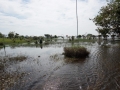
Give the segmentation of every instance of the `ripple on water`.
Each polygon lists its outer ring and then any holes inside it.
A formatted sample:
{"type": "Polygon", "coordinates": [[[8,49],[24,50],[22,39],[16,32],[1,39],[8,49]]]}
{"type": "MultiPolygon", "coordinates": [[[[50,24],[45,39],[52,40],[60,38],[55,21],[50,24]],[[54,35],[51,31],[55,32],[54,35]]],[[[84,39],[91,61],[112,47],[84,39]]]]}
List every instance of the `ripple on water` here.
{"type": "MultiPolygon", "coordinates": [[[[11,63],[11,67],[13,64],[13,67],[19,69],[14,76],[14,73],[13,76],[11,75],[10,77],[15,77],[11,80],[13,80],[17,83],[12,85],[13,88],[11,88],[6,84],[8,90],[55,90],[120,90],[120,60],[119,56],[120,52],[120,48],[119,45],[115,44],[108,47],[104,45],[100,46],[101,45],[97,46],[95,42],[95,44],[90,43],[88,46],[85,42],[85,47],[87,47],[90,52],[90,53],[89,57],[82,61],[78,62],[67,62],[67,60],[64,61],[64,56],[63,56],[59,53],[63,53],[63,51],[62,47],[67,45],[64,44],[60,44],[59,42],[58,46],[53,45],[49,45],[45,47],[42,49],[37,48],[37,49],[33,47],[31,48],[31,52],[28,52],[30,55],[36,51],[40,53],[35,56],[37,56],[41,54],[41,57],[39,58],[32,58],[23,62],[12,64],[11,63]],[[23,71],[25,74],[20,75],[23,71]],[[18,78],[14,78],[17,77],[18,75],[18,78]]],[[[29,49],[27,48],[23,50],[25,51],[26,50],[27,51],[29,49]]],[[[19,46],[18,51],[22,48],[20,47],[19,46]]],[[[71,46],[71,43],[69,43],[68,46],[71,46]]],[[[0,78],[2,81],[3,79],[4,78],[0,78]]],[[[5,78],[8,77],[7,74],[5,78]]],[[[14,50],[17,51],[17,48],[14,50]]],[[[83,45],[84,47],[84,44],[80,44],[83,45]]],[[[5,79],[8,80],[10,79],[5,79]]]]}

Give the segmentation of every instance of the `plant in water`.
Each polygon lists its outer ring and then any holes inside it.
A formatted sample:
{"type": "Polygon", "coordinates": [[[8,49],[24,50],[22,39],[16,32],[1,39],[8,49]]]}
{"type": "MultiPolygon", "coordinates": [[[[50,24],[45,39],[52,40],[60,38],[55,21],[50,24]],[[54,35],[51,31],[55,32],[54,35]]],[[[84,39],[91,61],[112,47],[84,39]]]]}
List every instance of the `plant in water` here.
{"type": "Polygon", "coordinates": [[[21,55],[20,55],[13,57],[9,57],[9,60],[12,60],[15,61],[13,60],[18,61],[22,61],[27,59],[27,56],[21,55]]]}
{"type": "Polygon", "coordinates": [[[71,47],[64,47],[64,54],[66,57],[75,58],[84,58],[89,55],[89,53],[85,47],[78,46],[75,46],[71,47]]]}

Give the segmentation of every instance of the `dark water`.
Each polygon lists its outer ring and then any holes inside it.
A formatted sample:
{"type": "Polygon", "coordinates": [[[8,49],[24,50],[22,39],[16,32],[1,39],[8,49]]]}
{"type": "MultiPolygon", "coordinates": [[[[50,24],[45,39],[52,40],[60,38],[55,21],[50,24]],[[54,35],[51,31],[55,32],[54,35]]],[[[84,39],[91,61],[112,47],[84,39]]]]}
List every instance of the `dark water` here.
{"type": "Polygon", "coordinates": [[[76,43],[58,42],[54,44],[43,45],[43,46],[39,45],[35,46],[34,44],[29,45],[9,46],[5,48],[5,51],[2,47],[0,50],[0,56],[1,58],[9,56],[14,56],[19,54],[28,56],[27,60],[21,61],[15,61],[13,62],[8,60],[7,64],[3,65],[5,67],[0,69],[0,90],[120,90],[120,46],[119,42],[110,42],[105,41],[101,42],[93,42],[95,43],[90,42],[76,43]],[[62,56],[63,51],[63,47],[67,46],[71,46],[72,45],[78,45],[85,46],[90,52],[90,56],[85,59],[80,59],[79,61],[71,62],[70,58],[65,58],[63,54],[62,56]]]}

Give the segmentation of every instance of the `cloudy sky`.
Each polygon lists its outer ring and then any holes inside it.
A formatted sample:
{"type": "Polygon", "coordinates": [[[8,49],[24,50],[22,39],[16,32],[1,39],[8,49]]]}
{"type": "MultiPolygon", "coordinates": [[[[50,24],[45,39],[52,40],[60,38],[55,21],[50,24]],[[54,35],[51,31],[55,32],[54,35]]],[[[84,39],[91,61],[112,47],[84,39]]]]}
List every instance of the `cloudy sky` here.
{"type": "MultiPolygon", "coordinates": [[[[33,35],[40,36],[45,34],[58,35],[77,35],[77,31],[76,12],[76,0],[0,0],[0,32],[4,34],[8,34],[11,31],[15,31],[15,32],[20,34],[21,35],[30,35],[35,36],[33,35]]],[[[78,2],[78,7],[79,29],[78,29],[79,34],[84,34],[88,33],[97,34],[96,30],[95,32],[96,27],[93,22],[88,19],[96,16],[99,10],[102,6],[106,5],[106,0],[77,0],[78,2]]]]}

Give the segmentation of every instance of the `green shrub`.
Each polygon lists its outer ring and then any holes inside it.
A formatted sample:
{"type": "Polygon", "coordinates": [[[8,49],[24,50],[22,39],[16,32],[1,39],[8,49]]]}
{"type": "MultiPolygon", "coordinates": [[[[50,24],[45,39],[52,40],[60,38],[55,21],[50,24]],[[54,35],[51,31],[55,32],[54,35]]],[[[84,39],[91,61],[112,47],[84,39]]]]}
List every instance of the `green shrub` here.
{"type": "Polygon", "coordinates": [[[66,57],[75,58],[84,58],[89,55],[89,53],[86,49],[85,47],[78,46],[76,47],[64,47],[64,54],[66,57]]]}
{"type": "Polygon", "coordinates": [[[0,44],[2,47],[4,45],[1,41],[0,44]]]}
{"type": "Polygon", "coordinates": [[[27,56],[19,55],[15,57],[9,57],[8,59],[11,61],[23,61],[27,59],[27,56]]]}

